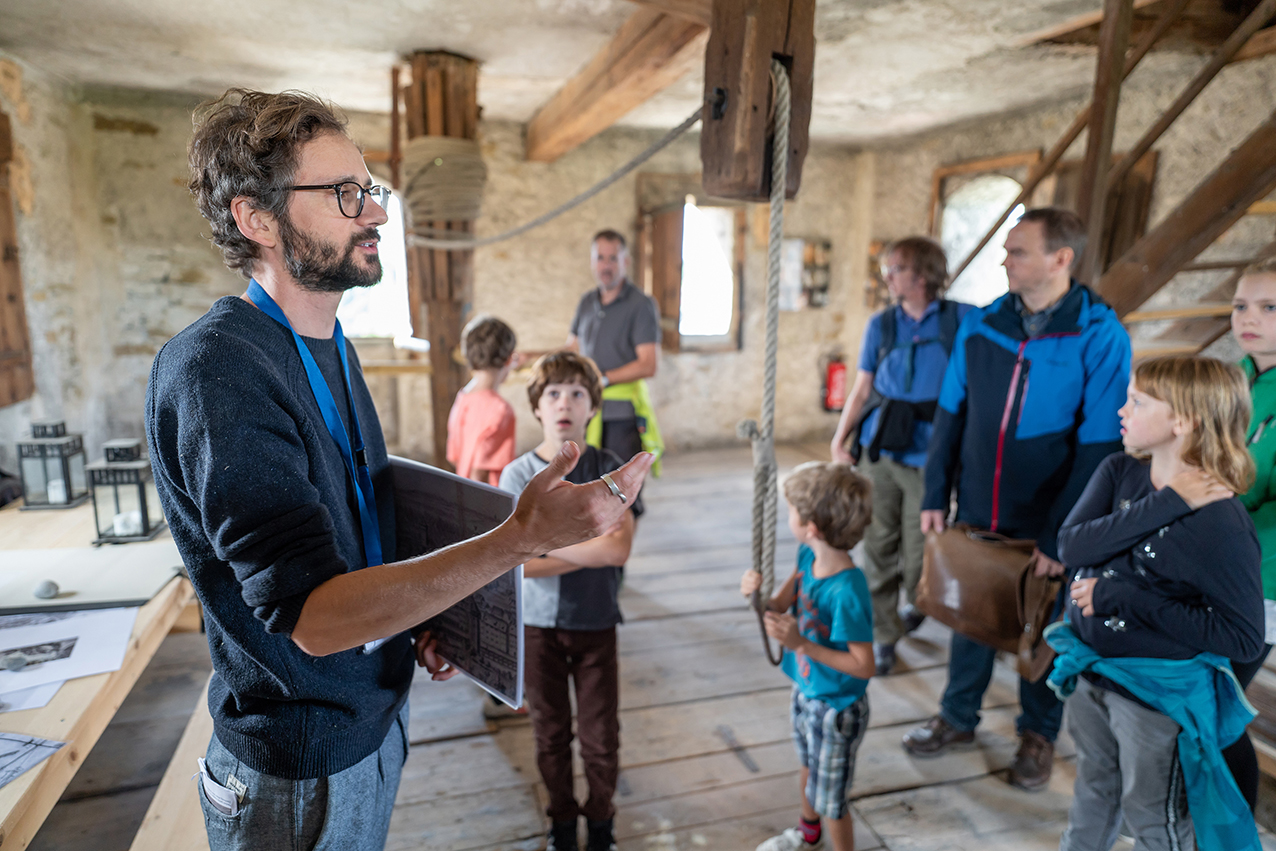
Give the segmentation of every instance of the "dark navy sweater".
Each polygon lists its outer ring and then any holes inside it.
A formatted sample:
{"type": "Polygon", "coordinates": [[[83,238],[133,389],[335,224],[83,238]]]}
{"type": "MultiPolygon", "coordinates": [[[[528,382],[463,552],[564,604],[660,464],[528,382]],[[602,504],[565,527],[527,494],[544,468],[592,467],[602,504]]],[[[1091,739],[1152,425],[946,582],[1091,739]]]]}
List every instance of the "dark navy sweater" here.
{"type": "MultiPolygon", "coordinates": [[[[356,764],[379,748],[406,697],[413,671],[412,642],[404,633],[367,655],[360,648],[317,658],[307,655],[289,638],[310,591],[331,577],[366,566],[354,487],[336,443],[327,431],[290,332],[242,298],[222,298],[206,314],[167,343],[155,359],[147,392],[146,427],[151,461],[162,506],[204,611],[214,672],[208,693],[216,736],[234,755],[256,771],[291,779],[326,777],[356,764]]],[[[395,532],[392,479],[379,421],[352,347],[347,343],[353,393],[374,483],[384,560],[394,561],[395,532]]],[[[306,340],[324,372],[348,428],[348,402],[334,340],[306,340]]]]}
{"type": "Polygon", "coordinates": [[[1251,519],[1237,498],[1218,501],[1193,511],[1173,489],[1152,487],[1149,464],[1119,452],[1104,459],[1059,532],[1059,550],[1063,562],[1077,578],[1098,578],[1093,596],[1096,615],[1086,617],[1070,605],[1069,618],[1080,639],[1103,656],[1188,659],[1206,650],[1243,663],[1256,657],[1264,647],[1264,608],[1260,569],[1261,555],[1251,519]]]}

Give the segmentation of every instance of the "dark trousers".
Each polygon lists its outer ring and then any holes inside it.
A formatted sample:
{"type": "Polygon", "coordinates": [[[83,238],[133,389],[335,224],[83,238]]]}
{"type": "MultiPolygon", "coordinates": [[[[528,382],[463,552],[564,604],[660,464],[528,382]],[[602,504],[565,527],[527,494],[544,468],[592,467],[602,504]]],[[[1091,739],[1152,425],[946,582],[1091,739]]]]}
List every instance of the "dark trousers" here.
{"type": "Polygon", "coordinates": [[[550,629],[525,626],[525,685],[534,734],[538,768],[549,795],[548,817],[554,822],[574,821],[581,814],[594,822],[613,818],[615,810],[612,802],[619,771],[618,665],[615,627],[596,631],[550,629]],[[569,677],[574,684],[577,706],[576,727],[589,795],[584,805],[579,807],[574,797],[571,743],[573,739],[572,708],[569,692],[569,677]]]}
{"type": "MultiPolygon", "coordinates": [[[[1254,747],[1248,733],[1243,733],[1237,741],[1222,750],[1223,757],[1251,811],[1255,810],[1260,782],[1258,761],[1254,747]]],[[[1243,690],[1248,687],[1269,654],[1273,645],[1267,644],[1259,657],[1249,662],[1237,663],[1234,659],[1231,664],[1234,674],[1243,690]]]]}
{"type": "Polygon", "coordinates": [[[623,462],[627,462],[642,450],[641,436],[636,418],[622,420],[604,420],[601,444],[603,449],[609,449],[617,454],[623,462]]]}
{"type": "MultiPolygon", "coordinates": [[[[993,673],[996,650],[953,632],[950,654],[948,683],[941,701],[941,714],[956,730],[973,731],[979,722],[979,709],[993,673]]],[[[1063,705],[1047,684],[1047,677],[1033,684],[1021,679],[1019,693],[1022,712],[1016,722],[1017,731],[1021,734],[1026,730],[1032,730],[1052,742],[1056,739],[1061,725],[1063,705]]]]}

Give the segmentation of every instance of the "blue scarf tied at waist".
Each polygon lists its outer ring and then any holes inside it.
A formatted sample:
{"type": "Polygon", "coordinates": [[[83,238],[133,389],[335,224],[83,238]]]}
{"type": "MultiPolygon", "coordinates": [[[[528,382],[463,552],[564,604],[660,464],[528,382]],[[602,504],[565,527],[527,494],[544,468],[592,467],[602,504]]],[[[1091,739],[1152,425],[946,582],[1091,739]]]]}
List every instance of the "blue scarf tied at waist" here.
{"type": "Polygon", "coordinates": [[[1103,657],[1084,643],[1065,621],[1046,628],[1045,640],[1059,653],[1047,683],[1064,700],[1074,691],[1077,676],[1088,669],[1128,690],[1133,695],[1180,725],[1178,748],[1189,810],[1200,851],[1261,851],[1261,845],[1251,812],[1222,756],[1221,749],[1237,740],[1257,713],[1245,697],[1227,659],[1212,653],[1202,653],[1188,660],[1103,657]]]}

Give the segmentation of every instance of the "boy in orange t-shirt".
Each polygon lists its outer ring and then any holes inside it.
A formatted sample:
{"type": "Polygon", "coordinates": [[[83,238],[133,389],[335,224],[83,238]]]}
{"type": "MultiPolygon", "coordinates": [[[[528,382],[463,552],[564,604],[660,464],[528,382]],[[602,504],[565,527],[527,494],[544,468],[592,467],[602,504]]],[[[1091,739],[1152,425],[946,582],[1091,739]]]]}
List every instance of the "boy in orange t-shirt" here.
{"type": "Polygon", "coordinates": [[[515,456],[515,416],[512,407],[496,392],[514,366],[516,339],[513,330],[504,322],[489,315],[480,315],[467,324],[462,335],[462,352],[473,372],[473,378],[457,395],[449,415],[446,456],[458,475],[495,486],[499,483],[500,473],[515,456]]]}

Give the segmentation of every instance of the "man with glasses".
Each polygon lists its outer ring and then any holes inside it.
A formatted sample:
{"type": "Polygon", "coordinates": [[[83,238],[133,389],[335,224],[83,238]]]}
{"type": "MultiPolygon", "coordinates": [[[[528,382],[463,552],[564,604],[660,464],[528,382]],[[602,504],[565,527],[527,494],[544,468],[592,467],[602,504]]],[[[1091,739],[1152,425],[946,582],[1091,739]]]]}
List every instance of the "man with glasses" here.
{"type": "Polygon", "coordinates": [[[929,238],[914,235],[891,244],[884,253],[883,275],[895,304],[871,318],[864,334],[858,371],[831,444],[832,460],[858,464],[872,482],[872,521],[865,535],[866,560],[863,565],[873,602],[874,657],[877,674],[886,675],[895,666],[897,641],[922,623],[923,617],[914,605],[916,588],[921,575],[925,540],[919,525],[923,487],[922,476],[935,408],[958,325],[971,306],[940,298],[947,281],[946,259],[942,247],[929,238]]]}
{"type": "Polygon", "coordinates": [[[250,280],[245,295],[221,299],[200,319],[169,341],[157,356],[148,389],[145,427],[162,506],[204,611],[214,671],[208,691],[215,732],[198,767],[210,850],[383,848],[407,745],[407,696],[415,658],[437,681],[452,676],[427,634],[411,639],[413,628],[511,568],[550,550],[597,536],[616,522],[627,507],[623,494],[636,494],[652,459],[645,454],[612,474],[612,484],[569,485],[561,481],[580,455],[570,444],[524,490],[513,517],[486,535],[424,557],[396,561],[393,483],[376,410],[335,315],[343,290],[375,284],[381,275],[377,227],[385,222],[386,189],[373,185],[361,156],[332,107],[305,94],[233,91],[202,109],[190,148],[191,190],[227,265],[250,280]]]}

